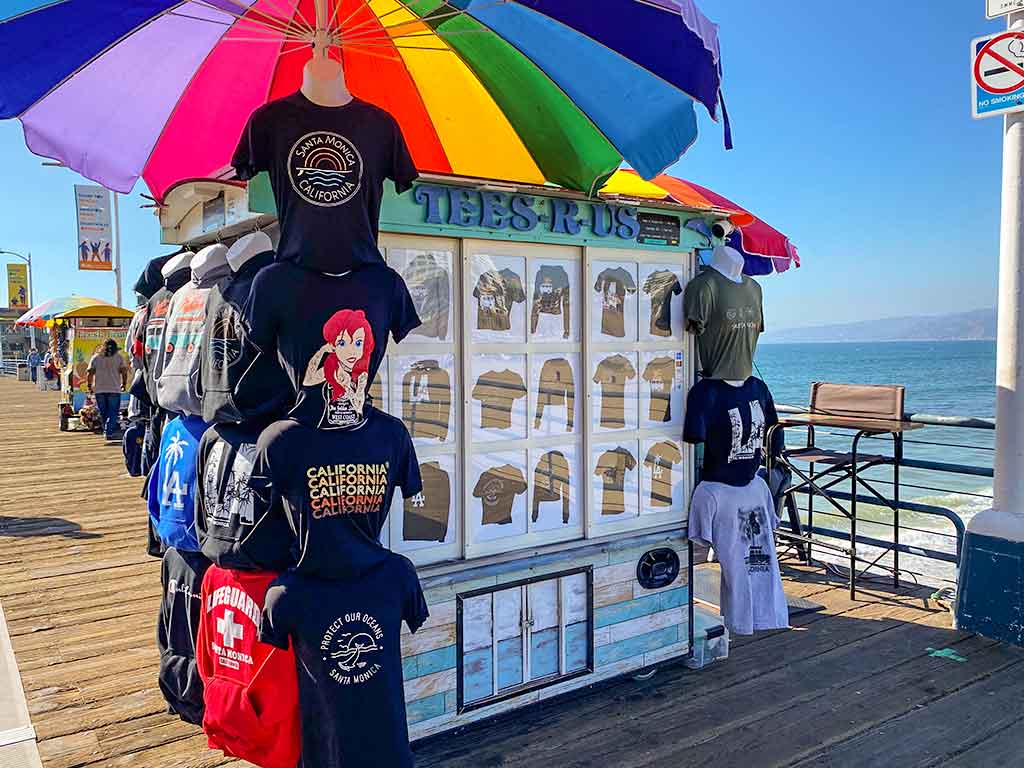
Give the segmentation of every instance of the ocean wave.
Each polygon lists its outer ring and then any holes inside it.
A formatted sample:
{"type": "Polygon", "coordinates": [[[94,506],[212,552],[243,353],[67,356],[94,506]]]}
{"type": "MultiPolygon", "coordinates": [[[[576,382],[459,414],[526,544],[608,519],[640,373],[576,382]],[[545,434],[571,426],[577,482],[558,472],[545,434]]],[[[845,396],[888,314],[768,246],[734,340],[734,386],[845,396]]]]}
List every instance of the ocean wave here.
{"type": "Polygon", "coordinates": [[[966,521],[980,512],[992,506],[991,496],[993,492],[993,487],[989,486],[967,493],[952,491],[942,494],[937,494],[915,498],[912,500],[918,503],[946,508],[954,512],[966,521]]]}

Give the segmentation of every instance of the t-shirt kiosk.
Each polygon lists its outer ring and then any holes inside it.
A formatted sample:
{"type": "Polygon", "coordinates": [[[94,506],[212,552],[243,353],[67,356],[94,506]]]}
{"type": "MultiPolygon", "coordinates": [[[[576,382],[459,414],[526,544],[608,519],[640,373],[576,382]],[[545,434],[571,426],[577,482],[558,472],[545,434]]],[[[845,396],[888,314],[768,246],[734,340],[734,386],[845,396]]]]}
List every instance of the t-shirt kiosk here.
{"type": "MultiPolygon", "coordinates": [[[[683,290],[695,274],[697,250],[716,245],[690,224],[716,216],[673,203],[605,197],[457,177],[427,177],[384,184],[378,242],[384,264],[353,263],[348,269],[307,271],[294,238],[282,244],[271,180],[257,165],[248,181],[188,181],[170,190],[160,211],[163,242],[198,251],[258,234],[278,250],[254,276],[244,313],[256,344],[276,342],[276,388],[294,386],[309,426],[276,422],[240,451],[229,425],[203,437],[198,483],[226,484],[222,460],[245,461],[250,488],[233,499],[261,504],[260,483],[273,485],[291,526],[309,541],[302,558],[267,594],[259,638],[286,647],[335,600],[345,600],[359,582],[344,581],[346,564],[328,547],[346,486],[355,472],[390,502],[383,510],[371,509],[343,535],[378,538],[388,558],[364,585],[376,595],[394,590],[394,604],[379,607],[382,632],[401,631],[401,670],[383,669],[377,678],[404,689],[409,736],[413,740],[690,654],[694,644],[691,547],[687,537],[688,507],[694,484],[694,450],[682,440],[686,401],[695,376],[693,336],[683,329],[683,290]],[[362,432],[344,436],[368,405],[375,411],[362,432]],[[328,295],[345,306],[318,309],[328,295]]],[[[368,646],[340,648],[329,631],[324,640],[338,666],[317,685],[358,684],[376,667],[392,664],[385,642],[367,629],[368,646]]],[[[361,537],[351,556],[381,559],[361,537]]],[[[319,653],[296,640],[296,656],[317,661],[319,653]]],[[[220,350],[230,364],[244,352],[226,345],[220,350]]],[[[228,520],[232,511],[225,505],[209,512],[228,520]]]]}

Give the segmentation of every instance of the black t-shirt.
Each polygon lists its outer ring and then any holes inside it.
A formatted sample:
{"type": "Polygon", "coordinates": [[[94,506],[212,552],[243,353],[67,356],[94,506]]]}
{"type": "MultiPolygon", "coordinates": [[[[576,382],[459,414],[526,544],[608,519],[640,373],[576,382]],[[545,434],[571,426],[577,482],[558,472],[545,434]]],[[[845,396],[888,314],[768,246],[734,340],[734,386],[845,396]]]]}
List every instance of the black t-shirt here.
{"type": "MultiPolygon", "coordinates": [[[[752,481],[762,461],[762,448],[767,429],[779,422],[771,394],[764,382],[754,377],[749,377],[740,388],[721,380],[713,379],[701,379],[688,393],[683,433],[684,441],[691,443],[704,443],[704,455],[701,479],[736,486],[745,486],[752,481]]],[[[782,430],[776,430],[772,452],[777,455],[782,448],[784,438],[782,430]]]]}
{"type": "Polygon", "coordinates": [[[325,431],[304,425],[292,419],[276,422],[263,431],[257,442],[256,457],[250,483],[265,503],[274,503],[279,496],[294,536],[293,551],[296,571],[325,578],[343,578],[352,566],[346,546],[353,538],[376,544],[389,512],[395,488],[400,487],[404,498],[411,498],[422,490],[420,471],[412,440],[402,421],[374,408],[369,408],[364,422],[350,429],[325,431]]]}
{"type": "Polygon", "coordinates": [[[393,180],[399,193],[408,190],[418,175],[397,122],[385,111],[358,98],[341,107],[322,107],[308,100],[300,91],[262,106],[251,115],[231,161],[240,178],[248,179],[262,171],[269,171],[281,230],[278,260],[293,261],[317,270],[336,273],[368,263],[383,263],[377,245],[379,215],[385,177],[393,180]]]}
{"type": "MultiPolygon", "coordinates": [[[[369,384],[373,381],[386,349],[389,333],[397,343],[421,323],[403,278],[386,265],[369,265],[334,277],[288,263],[276,263],[260,271],[254,280],[244,311],[248,339],[262,355],[277,355],[298,394],[296,405],[289,415],[305,423],[323,429],[347,428],[360,421],[369,384]]],[[[236,386],[236,397],[243,397],[251,384],[248,371],[236,386]]]]}
{"type": "Polygon", "coordinates": [[[302,765],[319,768],[342,765],[346,768],[411,768],[413,761],[408,739],[400,640],[401,621],[414,633],[428,617],[428,610],[414,566],[406,557],[382,550],[378,564],[347,580],[321,580],[290,572],[279,577],[267,592],[259,640],[286,649],[291,639],[296,656],[302,724],[302,765]]]}

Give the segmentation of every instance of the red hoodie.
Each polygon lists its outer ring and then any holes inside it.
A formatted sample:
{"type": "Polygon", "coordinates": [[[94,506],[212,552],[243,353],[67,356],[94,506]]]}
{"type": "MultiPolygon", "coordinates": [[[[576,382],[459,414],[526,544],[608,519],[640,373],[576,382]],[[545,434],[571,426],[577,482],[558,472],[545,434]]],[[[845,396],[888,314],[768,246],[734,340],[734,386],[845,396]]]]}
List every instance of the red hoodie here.
{"type": "Polygon", "coordinates": [[[258,642],[259,621],[268,587],[278,574],[270,572],[241,572],[212,566],[207,571],[202,584],[202,614],[198,630],[196,656],[199,673],[205,684],[205,715],[202,723],[210,747],[222,750],[227,756],[241,758],[263,768],[296,768],[301,753],[299,704],[294,652],[258,642]]]}

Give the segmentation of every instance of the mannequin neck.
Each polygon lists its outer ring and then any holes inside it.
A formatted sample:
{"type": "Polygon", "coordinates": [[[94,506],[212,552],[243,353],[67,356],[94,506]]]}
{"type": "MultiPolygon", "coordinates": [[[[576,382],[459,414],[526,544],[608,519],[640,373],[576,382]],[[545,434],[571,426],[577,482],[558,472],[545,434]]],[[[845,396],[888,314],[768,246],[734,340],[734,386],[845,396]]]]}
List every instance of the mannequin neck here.
{"type": "Polygon", "coordinates": [[[310,102],[325,107],[339,107],[350,103],[353,98],[347,87],[343,68],[340,62],[328,57],[325,51],[315,51],[313,58],[304,66],[301,92],[310,102]]]}
{"type": "Polygon", "coordinates": [[[742,271],[744,264],[742,255],[732,248],[724,246],[719,246],[714,249],[710,266],[732,282],[738,283],[742,282],[742,271]]]}

